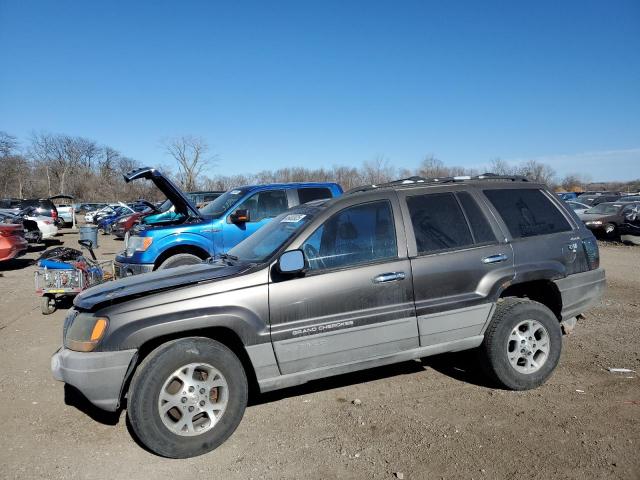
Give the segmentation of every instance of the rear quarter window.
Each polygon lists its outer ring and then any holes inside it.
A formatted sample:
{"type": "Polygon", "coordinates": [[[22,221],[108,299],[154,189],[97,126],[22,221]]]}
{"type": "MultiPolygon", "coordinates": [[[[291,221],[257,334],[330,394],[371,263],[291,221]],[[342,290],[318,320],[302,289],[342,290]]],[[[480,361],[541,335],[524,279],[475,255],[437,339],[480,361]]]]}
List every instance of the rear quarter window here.
{"type": "Polygon", "coordinates": [[[565,217],[555,204],[539,189],[490,189],[483,192],[503,219],[513,238],[522,238],[550,234],[572,230],[571,226],[565,217]]]}
{"type": "Polygon", "coordinates": [[[318,187],[310,187],[308,188],[302,188],[298,189],[299,203],[302,204],[310,202],[316,200],[324,199],[328,199],[332,198],[332,194],[330,188],[318,187]]]}

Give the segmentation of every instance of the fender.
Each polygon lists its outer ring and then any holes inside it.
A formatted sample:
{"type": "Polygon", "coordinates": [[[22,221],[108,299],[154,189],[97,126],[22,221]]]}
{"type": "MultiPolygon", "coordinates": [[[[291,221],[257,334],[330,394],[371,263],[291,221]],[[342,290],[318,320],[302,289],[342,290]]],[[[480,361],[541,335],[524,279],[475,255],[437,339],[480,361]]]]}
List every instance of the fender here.
{"type": "Polygon", "coordinates": [[[558,261],[543,261],[541,262],[517,264],[515,270],[515,277],[512,284],[516,284],[534,280],[558,280],[567,276],[567,271],[565,265],[558,261]]]}
{"type": "MultiPolygon", "coordinates": [[[[245,346],[269,342],[270,338],[268,323],[268,269],[262,268],[210,281],[206,281],[148,295],[106,307],[97,311],[95,315],[104,315],[110,319],[109,329],[100,349],[106,351],[112,350],[135,349],[154,338],[215,327],[225,327],[236,333],[245,346]]],[[[157,272],[164,275],[171,275],[171,270],[157,272]]],[[[147,278],[157,273],[151,272],[147,278]]]]}

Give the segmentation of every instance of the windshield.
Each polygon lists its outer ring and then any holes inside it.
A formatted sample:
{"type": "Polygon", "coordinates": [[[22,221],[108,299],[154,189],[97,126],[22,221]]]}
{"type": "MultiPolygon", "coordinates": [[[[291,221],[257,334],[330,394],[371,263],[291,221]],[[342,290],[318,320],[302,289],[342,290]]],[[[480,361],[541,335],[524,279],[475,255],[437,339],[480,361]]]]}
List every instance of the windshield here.
{"type": "Polygon", "coordinates": [[[213,218],[219,218],[240,199],[241,199],[249,189],[245,187],[246,188],[239,188],[228,191],[211,202],[199,210],[202,215],[213,218]]]}
{"type": "Polygon", "coordinates": [[[612,204],[602,203],[598,205],[589,209],[584,213],[595,214],[605,214],[609,215],[618,213],[623,206],[619,204],[612,204]]]}
{"type": "Polygon", "coordinates": [[[253,263],[261,263],[266,261],[271,257],[285,244],[306,225],[322,210],[322,206],[315,206],[303,205],[289,210],[276,217],[264,227],[237,245],[228,252],[230,256],[236,256],[238,260],[253,263]]]}

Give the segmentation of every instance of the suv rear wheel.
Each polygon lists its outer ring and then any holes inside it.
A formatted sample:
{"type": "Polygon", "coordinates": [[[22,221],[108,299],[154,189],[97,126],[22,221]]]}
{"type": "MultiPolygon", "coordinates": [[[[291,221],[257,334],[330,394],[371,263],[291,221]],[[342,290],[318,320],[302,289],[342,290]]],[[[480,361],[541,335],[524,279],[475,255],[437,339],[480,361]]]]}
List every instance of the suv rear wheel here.
{"type": "Polygon", "coordinates": [[[559,362],[562,346],[562,337],[561,328],[558,320],[549,308],[537,302],[526,299],[514,298],[506,298],[499,301],[492,319],[485,333],[484,341],[480,348],[483,359],[483,368],[488,375],[502,386],[514,390],[525,390],[535,388],[541,385],[549,378],[559,362]]]}
{"type": "Polygon", "coordinates": [[[241,363],[235,354],[224,345],[208,338],[192,337],[169,342],[159,347],[147,356],[137,369],[130,385],[127,414],[134,432],[145,446],[157,454],[172,458],[188,458],[206,453],[216,448],[232,434],[240,423],[247,403],[248,393],[247,379],[241,363]]]}

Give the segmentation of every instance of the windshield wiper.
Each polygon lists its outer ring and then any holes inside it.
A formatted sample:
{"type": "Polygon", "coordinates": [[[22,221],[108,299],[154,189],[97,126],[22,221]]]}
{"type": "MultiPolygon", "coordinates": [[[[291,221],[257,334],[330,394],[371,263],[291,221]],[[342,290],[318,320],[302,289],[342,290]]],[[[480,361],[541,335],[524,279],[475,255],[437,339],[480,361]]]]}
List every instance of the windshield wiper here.
{"type": "Polygon", "coordinates": [[[233,265],[234,263],[240,259],[236,256],[231,254],[225,253],[221,253],[211,258],[210,261],[212,263],[216,261],[221,260],[227,264],[228,265],[233,265]]]}

